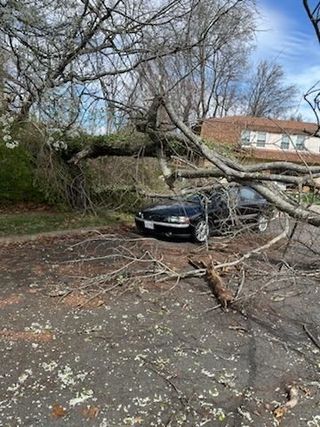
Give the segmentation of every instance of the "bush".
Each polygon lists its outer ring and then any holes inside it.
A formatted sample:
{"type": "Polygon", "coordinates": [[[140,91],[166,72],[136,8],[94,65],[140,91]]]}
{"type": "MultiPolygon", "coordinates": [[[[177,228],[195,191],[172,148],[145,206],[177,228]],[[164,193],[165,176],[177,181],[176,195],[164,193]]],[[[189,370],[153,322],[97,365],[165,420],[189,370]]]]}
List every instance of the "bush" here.
{"type": "Polygon", "coordinates": [[[44,202],[44,195],[34,186],[34,167],[30,153],[22,146],[19,146],[13,149],[9,149],[0,143],[0,201],[9,202],[31,201],[36,202],[44,202]]]}

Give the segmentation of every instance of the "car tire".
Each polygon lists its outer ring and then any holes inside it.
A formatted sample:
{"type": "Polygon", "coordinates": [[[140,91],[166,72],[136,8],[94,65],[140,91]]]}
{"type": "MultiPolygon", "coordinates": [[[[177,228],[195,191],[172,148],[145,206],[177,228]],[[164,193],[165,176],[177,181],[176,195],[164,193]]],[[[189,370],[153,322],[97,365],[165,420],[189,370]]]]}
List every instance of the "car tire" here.
{"type": "Polygon", "coordinates": [[[206,242],[209,236],[210,232],[209,226],[204,219],[202,219],[197,221],[193,227],[192,232],[192,240],[197,243],[202,243],[206,242]]]}
{"type": "Polygon", "coordinates": [[[256,225],[256,229],[259,233],[263,233],[268,229],[270,221],[270,218],[267,216],[262,214],[258,216],[256,225]]]}

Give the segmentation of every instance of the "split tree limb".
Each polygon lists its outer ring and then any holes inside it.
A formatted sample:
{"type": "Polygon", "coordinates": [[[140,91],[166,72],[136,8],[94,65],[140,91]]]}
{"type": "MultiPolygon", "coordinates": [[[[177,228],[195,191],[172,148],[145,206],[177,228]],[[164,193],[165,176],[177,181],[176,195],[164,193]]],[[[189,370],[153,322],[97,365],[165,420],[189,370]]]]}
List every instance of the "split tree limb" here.
{"type": "Polygon", "coordinates": [[[213,293],[224,309],[226,309],[228,305],[232,303],[234,299],[232,292],[228,289],[226,287],[221,277],[217,272],[213,266],[213,265],[207,267],[207,280],[210,287],[213,293]]]}

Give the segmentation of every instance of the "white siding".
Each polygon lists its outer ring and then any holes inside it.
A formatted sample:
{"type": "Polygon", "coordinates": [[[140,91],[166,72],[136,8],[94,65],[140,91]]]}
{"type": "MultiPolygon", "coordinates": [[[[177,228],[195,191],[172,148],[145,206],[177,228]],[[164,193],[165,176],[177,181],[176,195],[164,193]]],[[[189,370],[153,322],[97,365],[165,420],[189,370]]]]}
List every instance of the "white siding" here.
{"type": "MultiPolygon", "coordinates": [[[[297,141],[296,135],[289,135],[289,150],[281,150],[282,133],[266,133],[266,139],[265,146],[260,149],[274,150],[278,150],[292,152],[297,152],[295,145],[297,141]]],[[[320,137],[310,137],[306,136],[305,141],[305,151],[315,154],[320,154],[320,137]]],[[[258,132],[254,131],[250,131],[250,145],[254,148],[260,148],[257,144],[257,140],[258,132]]],[[[248,147],[248,145],[245,146],[248,147]]]]}

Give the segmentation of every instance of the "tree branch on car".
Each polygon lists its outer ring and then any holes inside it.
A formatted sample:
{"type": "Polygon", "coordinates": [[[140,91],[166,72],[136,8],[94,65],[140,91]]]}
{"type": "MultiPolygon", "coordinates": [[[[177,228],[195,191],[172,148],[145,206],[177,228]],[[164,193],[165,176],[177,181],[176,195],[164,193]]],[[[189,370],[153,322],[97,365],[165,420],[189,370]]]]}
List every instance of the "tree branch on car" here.
{"type": "MultiPolygon", "coordinates": [[[[301,219],[313,225],[320,226],[320,215],[315,212],[305,208],[286,196],[274,185],[266,185],[261,183],[269,178],[258,175],[251,175],[246,166],[242,165],[236,161],[218,154],[202,142],[200,138],[191,131],[181,120],[176,114],[169,102],[164,99],[163,104],[170,118],[179,130],[189,141],[191,146],[201,153],[204,158],[212,164],[220,171],[221,175],[231,181],[249,185],[264,197],[278,209],[287,213],[294,218],[301,219]]],[[[304,175],[298,179],[293,178],[296,184],[304,184],[306,177],[310,173],[308,166],[305,166],[304,175]]],[[[279,175],[274,175],[273,180],[279,179],[280,183],[282,179],[281,169],[279,175]]],[[[313,183],[313,180],[308,179],[309,183],[318,188],[317,184],[313,183]]],[[[295,170],[294,165],[291,165],[291,170],[295,170]]]]}

